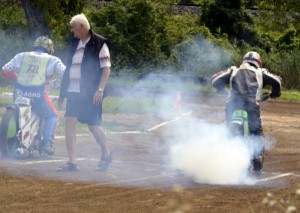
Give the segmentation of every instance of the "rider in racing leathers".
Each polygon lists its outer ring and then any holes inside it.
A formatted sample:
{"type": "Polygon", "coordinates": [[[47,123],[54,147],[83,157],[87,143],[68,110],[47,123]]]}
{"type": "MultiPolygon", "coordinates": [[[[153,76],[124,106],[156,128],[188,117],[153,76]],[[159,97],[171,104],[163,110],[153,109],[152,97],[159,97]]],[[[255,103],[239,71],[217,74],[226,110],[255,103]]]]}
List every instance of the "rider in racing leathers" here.
{"type": "Polygon", "coordinates": [[[43,135],[44,136],[43,143],[43,149],[46,154],[53,155],[54,151],[53,143],[58,121],[58,113],[51,100],[48,96],[48,87],[49,81],[55,72],[62,76],[65,70],[65,66],[59,58],[51,55],[54,51],[53,43],[47,36],[41,36],[35,40],[33,52],[23,52],[18,54],[9,62],[2,67],[4,76],[13,76],[12,73],[16,72],[17,78],[14,90],[14,98],[21,96],[27,97],[31,99],[32,109],[37,115],[43,118],[45,123],[43,135]]]}
{"type": "Polygon", "coordinates": [[[261,68],[262,62],[260,55],[256,52],[250,51],[244,55],[242,63],[239,67],[232,66],[226,70],[217,73],[212,76],[212,85],[216,88],[218,92],[224,92],[225,86],[229,84],[229,89],[230,93],[227,102],[225,112],[227,125],[228,127],[233,111],[237,109],[242,109],[248,112],[248,118],[250,133],[255,140],[259,145],[258,153],[254,153],[252,161],[254,167],[254,171],[262,171],[264,152],[264,136],[261,123],[259,102],[261,98],[262,89],[267,85],[271,85],[272,89],[269,97],[274,98],[281,96],[281,77],[271,74],[266,68],[261,68]]]}

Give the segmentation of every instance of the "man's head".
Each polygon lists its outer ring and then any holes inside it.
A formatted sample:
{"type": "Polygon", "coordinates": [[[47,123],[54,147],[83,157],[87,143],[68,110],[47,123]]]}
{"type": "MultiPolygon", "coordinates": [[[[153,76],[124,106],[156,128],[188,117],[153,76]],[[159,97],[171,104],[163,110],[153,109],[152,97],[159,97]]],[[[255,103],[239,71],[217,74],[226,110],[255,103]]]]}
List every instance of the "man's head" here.
{"type": "Polygon", "coordinates": [[[242,63],[248,63],[256,67],[256,68],[260,68],[262,65],[262,61],[260,56],[257,52],[251,51],[249,52],[244,55],[242,63]]]}
{"type": "Polygon", "coordinates": [[[45,51],[50,54],[53,54],[54,50],[54,48],[52,40],[50,39],[46,36],[41,36],[37,38],[34,43],[34,50],[36,50],[40,49],[45,51]]]}
{"type": "Polygon", "coordinates": [[[89,35],[90,25],[88,20],[84,14],[83,13],[73,16],[70,22],[71,28],[71,30],[74,34],[74,36],[80,39],[85,40],[87,35],[89,35]]]}

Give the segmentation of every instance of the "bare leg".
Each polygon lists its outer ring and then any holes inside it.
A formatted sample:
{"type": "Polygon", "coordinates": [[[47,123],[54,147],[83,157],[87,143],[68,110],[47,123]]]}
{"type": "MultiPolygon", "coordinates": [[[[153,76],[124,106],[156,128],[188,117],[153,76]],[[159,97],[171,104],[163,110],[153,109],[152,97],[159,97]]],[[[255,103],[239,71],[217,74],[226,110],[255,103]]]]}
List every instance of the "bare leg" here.
{"type": "Polygon", "coordinates": [[[75,126],[76,128],[77,119],[73,117],[66,117],[65,122],[65,137],[68,154],[69,158],[69,162],[75,163],[76,161],[76,137],[75,126]]]}
{"type": "Polygon", "coordinates": [[[99,126],[88,126],[94,137],[96,141],[100,146],[101,147],[102,157],[108,157],[110,154],[110,150],[109,150],[105,135],[103,129],[99,126]]]}

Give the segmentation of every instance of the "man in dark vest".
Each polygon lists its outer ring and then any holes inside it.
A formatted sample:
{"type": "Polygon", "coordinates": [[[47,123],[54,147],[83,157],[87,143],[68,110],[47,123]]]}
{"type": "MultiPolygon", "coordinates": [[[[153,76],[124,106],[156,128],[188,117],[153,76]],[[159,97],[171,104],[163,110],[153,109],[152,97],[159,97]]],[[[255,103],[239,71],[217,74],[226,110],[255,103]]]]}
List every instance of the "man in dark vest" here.
{"type": "Polygon", "coordinates": [[[101,159],[98,165],[97,169],[101,171],[106,171],[112,160],[112,154],[108,147],[103,129],[101,127],[102,103],[104,90],[110,75],[110,67],[111,67],[109,50],[105,38],[93,32],[90,28],[89,22],[84,14],[78,14],[71,18],[70,24],[74,37],[71,42],[71,46],[69,52],[66,71],[63,76],[58,106],[62,107],[64,98],[67,98],[65,118],[65,136],[67,149],[69,157],[69,161],[65,165],[58,168],[58,171],[78,171],[78,166],[76,160],[76,134],[75,129],[77,121],[88,125],[89,130],[91,131],[96,141],[100,145],[102,153],[101,159]]]}

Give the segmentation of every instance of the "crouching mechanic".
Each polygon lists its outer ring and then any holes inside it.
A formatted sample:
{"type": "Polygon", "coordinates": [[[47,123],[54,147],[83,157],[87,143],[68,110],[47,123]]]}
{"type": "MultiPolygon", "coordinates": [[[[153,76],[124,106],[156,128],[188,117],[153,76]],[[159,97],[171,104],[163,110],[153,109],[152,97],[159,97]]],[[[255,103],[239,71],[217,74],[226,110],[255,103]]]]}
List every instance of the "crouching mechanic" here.
{"type": "Polygon", "coordinates": [[[51,100],[48,96],[48,87],[49,81],[55,72],[60,76],[62,76],[65,70],[65,66],[60,59],[50,54],[54,52],[53,42],[47,36],[41,36],[36,39],[34,43],[34,49],[30,52],[23,52],[18,54],[9,62],[2,67],[4,76],[13,76],[16,72],[16,82],[14,90],[14,99],[19,96],[27,97],[31,99],[32,107],[33,111],[44,120],[45,124],[43,136],[43,149],[46,154],[53,155],[54,151],[53,143],[58,121],[58,113],[51,100]]]}
{"type": "Polygon", "coordinates": [[[230,92],[225,109],[227,126],[229,125],[233,111],[237,109],[247,110],[250,133],[253,139],[258,145],[257,153],[254,153],[252,161],[254,167],[254,171],[261,171],[263,166],[264,152],[264,136],[261,122],[259,101],[261,101],[261,97],[262,89],[269,84],[272,88],[269,97],[274,98],[281,96],[281,77],[272,74],[266,69],[262,67],[262,61],[260,56],[257,52],[249,51],[243,58],[240,67],[233,66],[224,71],[218,72],[212,76],[212,85],[216,88],[218,92],[223,92],[226,85],[229,85],[229,90],[230,92]]]}

